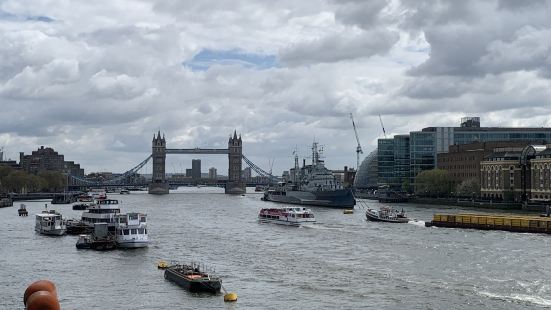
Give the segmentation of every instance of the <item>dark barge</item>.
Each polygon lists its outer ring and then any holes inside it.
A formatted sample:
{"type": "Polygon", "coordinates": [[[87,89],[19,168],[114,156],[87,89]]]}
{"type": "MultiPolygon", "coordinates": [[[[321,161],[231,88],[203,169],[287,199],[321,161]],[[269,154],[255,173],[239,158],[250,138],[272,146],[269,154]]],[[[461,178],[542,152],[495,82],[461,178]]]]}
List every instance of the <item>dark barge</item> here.
{"type": "Polygon", "coordinates": [[[165,279],[172,281],[181,287],[192,292],[205,292],[216,293],[220,292],[222,284],[222,280],[218,277],[209,274],[200,270],[199,265],[191,265],[177,264],[165,269],[164,275],[165,279]]]}

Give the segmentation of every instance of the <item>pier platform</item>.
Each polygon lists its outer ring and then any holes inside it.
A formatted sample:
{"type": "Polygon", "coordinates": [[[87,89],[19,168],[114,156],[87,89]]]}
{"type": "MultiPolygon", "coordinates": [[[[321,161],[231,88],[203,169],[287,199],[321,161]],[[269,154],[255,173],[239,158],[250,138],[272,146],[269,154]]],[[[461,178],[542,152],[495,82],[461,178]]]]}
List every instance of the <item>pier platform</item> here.
{"type": "Polygon", "coordinates": [[[542,216],[542,217],[533,216],[511,215],[485,214],[434,214],[432,221],[424,223],[426,227],[431,227],[466,228],[486,230],[500,230],[516,232],[539,233],[544,233],[551,234],[551,217],[542,216]]]}

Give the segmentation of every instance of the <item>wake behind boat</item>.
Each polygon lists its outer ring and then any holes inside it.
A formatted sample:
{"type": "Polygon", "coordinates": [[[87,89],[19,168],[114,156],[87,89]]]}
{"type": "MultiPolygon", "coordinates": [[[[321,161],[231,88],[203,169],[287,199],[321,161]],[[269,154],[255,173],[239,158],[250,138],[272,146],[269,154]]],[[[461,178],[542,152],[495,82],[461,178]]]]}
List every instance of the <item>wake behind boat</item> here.
{"type": "Polygon", "coordinates": [[[382,207],[378,210],[368,208],[366,211],[366,216],[367,220],[374,221],[388,222],[395,223],[405,223],[410,222],[406,215],[404,211],[398,211],[392,208],[388,207],[382,207]]]}
{"type": "Polygon", "coordinates": [[[287,207],[285,208],[264,208],[260,210],[258,217],[259,221],[265,223],[272,223],[293,226],[299,226],[305,223],[315,223],[316,221],[314,215],[311,210],[303,207],[287,207]]]}

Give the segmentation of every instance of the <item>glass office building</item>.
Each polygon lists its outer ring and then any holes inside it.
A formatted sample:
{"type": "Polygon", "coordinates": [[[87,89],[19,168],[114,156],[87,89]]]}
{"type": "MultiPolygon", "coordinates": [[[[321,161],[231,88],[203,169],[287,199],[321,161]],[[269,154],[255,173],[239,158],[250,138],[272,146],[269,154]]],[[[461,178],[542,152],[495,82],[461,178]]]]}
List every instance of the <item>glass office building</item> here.
{"type": "Polygon", "coordinates": [[[378,185],[391,185],[395,183],[394,176],[394,141],[393,137],[388,139],[378,139],[378,185]]]}
{"type": "Polygon", "coordinates": [[[410,177],[410,135],[395,135],[394,138],[394,177],[392,187],[397,188],[402,188],[405,182],[411,183],[409,179],[410,177]]]}
{"type": "Polygon", "coordinates": [[[461,118],[461,127],[428,127],[418,131],[414,131],[407,135],[397,135],[393,138],[383,139],[378,139],[378,185],[387,184],[400,189],[406,176],[410,177],[410,183],[414,184],[415,178],[419,172],[436,168],[437,153],[447,153],[450,145],[463,144],[478,142],[517,141],[545,144],[551,143],[551,128],[523,128],[501,127],[480,127],[480,119],[476,117],[461,118]],[[404,154],[409,151],[409,158],[404,154]]]}

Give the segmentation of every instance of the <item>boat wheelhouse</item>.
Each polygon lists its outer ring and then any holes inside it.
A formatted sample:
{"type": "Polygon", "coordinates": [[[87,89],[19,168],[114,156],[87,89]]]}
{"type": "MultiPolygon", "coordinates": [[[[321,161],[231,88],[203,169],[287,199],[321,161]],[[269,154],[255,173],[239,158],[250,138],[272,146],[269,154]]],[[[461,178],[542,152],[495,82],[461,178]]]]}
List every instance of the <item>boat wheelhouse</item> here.
{"type": "Polygon", "coordinates": [[[81,221],[88,226],[93,228],[95,223],[107,223],[108,225],[109,231],[115,231],[115,216],[121,212],[119,207],[118,200],[112,199],[104,199],[99,201],[98,199],[97,204],[89,206],[82,214],[81,221]]]}
{"type": "Polygon", "coordinates": [[[261,209],[259,213],[258,218],[260,222],[266,222],[279,224],[293,226],[298,226],[305,223],[313,223],[316,221],[314,215],[310,209],[303,207],[287,207],[283,208],[265,208],[261,209]]]}
{"type": "Polygon", "coordinates": [[[36,214],[35,231],[41,234],[47,235],[60,236],[66,234],[66,225],[63,219],[61,214],[52,210],[48,211],[44,211],[40,214],[36,214]]]}
{"type": "Polygon", "coordinates": [[[147,247],[149,243],[147,231],[147,215],[142,213],[128,213],[126,214],[119,214],[115,215],[116,233],[116,240],[118,247],[125,248],[134,248],[147,247]]]}

